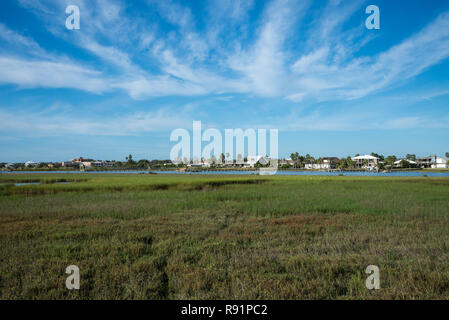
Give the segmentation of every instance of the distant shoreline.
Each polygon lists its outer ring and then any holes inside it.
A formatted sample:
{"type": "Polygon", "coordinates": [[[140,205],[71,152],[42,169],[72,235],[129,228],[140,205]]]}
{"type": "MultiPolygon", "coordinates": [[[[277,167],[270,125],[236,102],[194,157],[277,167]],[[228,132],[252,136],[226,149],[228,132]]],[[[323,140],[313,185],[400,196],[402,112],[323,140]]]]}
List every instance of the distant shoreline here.
{"type": "MultiPolygon", "coordinates": [[[[99,168],[97,169],[86,169],[85,172],[93,172],[116,171],[123,171],[121,172],[130,171],[139,171],[146,172],[150,171],[157,172],[167,172],[178,171],[178,168],[151,169],[129,168],[125,169],[121,168],[99,168]]],[[[47,168],[37,168],[35,169],[19,169],[1,170],[0,172],[70,172],[79,172],[79,169],[69,169],[55,168],[51,169],[47,168]]],[[[200,169],[185,169],[185,172],[197,172],[220,171],[226,172],[229,171],[234,171],[249,172],[258,171],[258,168],[202,168],[200,169]]],[[[437,168],[436,169],[428,168],[422,169],[418,168],[405,168],[401,169],[392,169],[391,172],[449,172],[449,169],[437,168]]],[[[328,172],[328,170],[318,169],[301,169],[294,168],[290,169],[278,169],[278,171],[295,172],[328,172]]],[[[368,170],[363,169],[331,169],[332,171],[337,172],[364,172],[368,170]]]]}

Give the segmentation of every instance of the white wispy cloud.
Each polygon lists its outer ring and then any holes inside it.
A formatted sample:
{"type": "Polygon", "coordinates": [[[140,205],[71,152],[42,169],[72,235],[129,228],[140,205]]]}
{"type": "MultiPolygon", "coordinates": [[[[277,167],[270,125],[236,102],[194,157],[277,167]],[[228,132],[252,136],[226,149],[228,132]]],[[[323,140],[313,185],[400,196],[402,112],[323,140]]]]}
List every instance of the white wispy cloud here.
{"type": "Polygon", "coordinates": [[[300,3],[284,0],[278,0],[273,2],[265,9],[265,13],[259,35],[254,45],[245,51],[238,52],[229,58],[229,65],[232,69],[241,73],[250,85],[250,90],[255,93],[262,95],[281,95],[289,80],[289,78],[286,68],[286,54],[284,50],[284,41],[290,35],[289,32],[291,26],[299,21],[305,13],[310,1],[303,1],[300,3]]]}
{"type": "Polygon", "coordinates": [[[389,116],[385,121],[385,114],[380,115],[373,112],[356,112],[348,114],[329,114],[316,111],[311,114],[299,116],[295,115],[282,116],[271,121],[270,127],[285,131],[354,131],[377,130],[394,130],[417,129],[449,129],[449,116],[430,116],[426,115],[400,116],[389,116]]]}
{"type": "MultiPolygon", "coordinates": [[[[195,104],[188,104],[181,108],[164,107],[150,112],[135,112],[130,114],[103,116],[96,118],[80,113],[74,113],[70,106],[55,104],[36,112],[24,111],[8,111],[0,108],[0,132],[5,132],[17,138],[77,135],[104,136],[136,136],[144,134],[165,131],[170,131],[177,128],[184,128],[189,130],[192,126],[192,121],[197,119],[201,105],[195,104]]],[[[315,111],[308,115],[296,114],[280,115],[267,121],[259,118],[234,120],[230,123],[222,122],[203,122],[203,128],[210,127],[221,129],[230,128],[274,128],[284,131],[345,131],[378,130],[431,129],[449,129],[449,117],[445,115],[435,116],[411,115],[407,116],[393,115],[386,121],[384,115],[374,112],[367,111],[347,114],[335,113],[331,114],[315,111]]]]}
{"type": "Polygon", "coordinates": [[[322,47],[313,52],[298,59],[292,66],[294,73],[299,77],[298,84],[302,91],[311,94],[320,95],[321,99],[331,100],[336,99],[353,99],[360,98],[383,89],[388,88],[393,85],[397,86],[404,83],[409,79],[423,72],[429,67],[438,63],[449,56],[449,13],[445,12],[421,31],[386,51],[370,57],[351,58],[339,63],[332,59],[331,52],[328,47],[322,47]]]}
{"type": "Polygon", "coordinates": [[[36,60],[28,60],[12,57],[0,56],[0,83],[15,84],[22,88],[34,88],[38,87],[51,88],[72,88],[100,94],[110,89],[109,81],[103,77],[100,73],[90,69],[86,69],[76,64],[69,62],[59,62],[36,60]]]}
{"type": "Polygon", "coordinates": [[[254,37],[246,37],[248,12],[254,5],[254,1],[212,1],[208,4],[209,20],[203,29],[198,28],[195,13],[187,7],[175,1],[147,1],[173,29],[164,34],[157,21],[148,23],[143,19],[134,19],[127,14],[127,2],[115,0],[76,1],[30,0],[19,0],[23,7],[34,12],[53,34],[97,57],[101,66],[76,65],[75,59],[46,53],[35,40],[0,24],[0,40],[26,47],[34,57],[25,56],[19,52],[0,53],[0,61],[5,67],[5,74],[0,75],[0,82],[26,87],[72,88],[98,93],[119,89],[136,99],[168,95],[191,95],[247,93],[252,95],[282,97],[295,102],[302,102],[305,98],[320,101],[357,99],[404,83],[447,58],[449,54],[449,12],[443,13],[423,29],[387,50],[368,56],[358,55],[359,48],[372,39],[363,26],[344,30],[344,25],[361,7],[362,1],[353,2],[330,0],[307,32],[301,27],[302,19],[309,13],[311,1],[273,0],[265,6],[259,20],[251,26],[255,31],[254,37]],[[80,32],[68,32],[64,27],[65,16],[60,14],[69,3],[80,5],[82,19],[80,32]],[[299,52],[294,51],[286,42],[292,36],[305,41],[299,52]],[[38,81],[39,68],[46,77],[43,81],[38,81]],[[151,60],[152,68],[145,65],[144,60],[151,60]],[[65,76],[58,75],[66,67],[65,76]],[[226,33],[228,26],[233,27],[226,33]]]}
{"type": "Polygon", "coordinates": [[[12,112],[0,109],[0,130],[19,137],[59,136],[70,135],[122,136],[129,136],[158,131],[168,131],[176,128],[191,127],[192,121],[184,115],[174,114],[165,109],[161,109],[151,112],[140,112],[119,117],[103,117],[97,120],[87,117],[60,112],[43,113],[41,112],[12,112]]]}
{"type": "Polygon", "coordinates": [[[21,49],[25,48],[31,51],[35,54],[42,54],[44,50],[41,48],[37,42],[30,38],[22,35],[17,32],[10,29],[4,24],[0,23],[0,40],[10,44],[18,46],[21,49]]]}

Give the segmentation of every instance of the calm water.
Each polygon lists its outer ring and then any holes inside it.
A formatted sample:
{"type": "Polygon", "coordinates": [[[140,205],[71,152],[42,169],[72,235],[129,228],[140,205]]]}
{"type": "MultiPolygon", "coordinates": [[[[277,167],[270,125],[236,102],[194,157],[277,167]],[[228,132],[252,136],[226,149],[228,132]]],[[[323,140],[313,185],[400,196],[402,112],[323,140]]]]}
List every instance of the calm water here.
{"type": "MultiPolygon", "coordinates": [[[[403,177],[421,177],[426,174],[429,177],[449,177],[449,172],[394,172],[386,173],[364,172],[357,171],[351,172],[350,171],[344,172],[338,172],[316,171],[278,171],[275,175],[285,175],[292,176],[290,175],[309,176],[337,176],[341,175],[348,176],[380,176],[403,177]]],[[[235,171],[217,171],[195,172],[174,172],[165,171],[159,173],[180,174],[225,174],[236,175],[240,174],[247,175],[252,175],[259,173],[256,171],[243,172],[235,171]]]]}
{"type": "MultiPolygon", "coordinates": [[[[14,186],[20,186],[35,185],[39,185],[42,183],[38,182],[27,182],[23,183],[14,183],[14,186]]],[[[53,184],[68,184],[72,182],[53,182],[55,183],[50,183],[53,184]]],[[[5,184],[0,184],[0,186],[4,185],[5,184]]]]}
{"type": "Polygon", "coordinates": [[[38,185],[41,183],[39,182],[30,182],[26,183],[15,183],[14,186],[19,186],[34,185],[38,185]]]}
{"type": "MultiPolygon", "coordinates": [[[[400,177],[421,177],[426,174],[429,177],[449,177],[449,172],[394,172],[386,173],[364,172],[355,171],[353,172],[337,172],[315,171],[305,171],[278,171],[275,175],[289,175],[312,176],[338,176],[342,174],[345,176],[371,176],[400,177]]],[[[88,171],[84,172],[76,171],[43,171],[21,172],[4,172],[1,174],[59,174],[63,173],[72,174],[146,174],[148,171],[133,171],[88,171]]],[[[192,172],[166,171],[153,171],[154,173],[161,174],[168,174],[197,175],[199,174],[208,175],[212,174],[217,175],[253,175],[258,174],[258,171],[214,171],[192,172]]]]}

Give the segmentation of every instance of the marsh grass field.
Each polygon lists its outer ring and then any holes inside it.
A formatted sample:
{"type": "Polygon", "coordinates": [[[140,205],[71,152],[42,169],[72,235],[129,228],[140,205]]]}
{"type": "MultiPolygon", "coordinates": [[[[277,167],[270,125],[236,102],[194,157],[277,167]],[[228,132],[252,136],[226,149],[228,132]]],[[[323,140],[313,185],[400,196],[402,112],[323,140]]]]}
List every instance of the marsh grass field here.
{"type": "Polygon", "coordinates": [[[304,176],[240,176],[89,174],[2,174],[0,180],[0,299],[449,299],[449,178],[326,177],[304,176]],[[380,268],[381,290],[368,290],[365,286],[365,267],[373,264],[380,268]],[[80,267],[81,290],[67,290],[65,268],[73,264],[80,267]],[[41,182],[37,185],[13,186],[21,182],[41,182]]]}

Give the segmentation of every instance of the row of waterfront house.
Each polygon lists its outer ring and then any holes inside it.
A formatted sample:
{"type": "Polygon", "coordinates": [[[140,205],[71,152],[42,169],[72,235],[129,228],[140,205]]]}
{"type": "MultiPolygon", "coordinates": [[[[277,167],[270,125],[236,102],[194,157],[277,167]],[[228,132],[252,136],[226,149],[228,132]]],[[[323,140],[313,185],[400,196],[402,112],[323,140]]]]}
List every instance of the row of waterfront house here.
{"type": "MultiPolygon", "coordinates": [[[[350,159],[351,163],[346,165],[346,167],[360,169],[375,170],[381,168],[390,167],[401,168],[399,167],[422,168],[429,168],[442,169],[449,168],[449,158],[432,155],[426,157],[418,158],[414,157],[413,159],[403,158],[398,159],[394,156],[393,161],[386,161],[382,158],[374,155],[358,155],[347,159],[335,157],[325,157],[316,159],[312,158],[304,160],[285,158],[278,160],[278,166],[282,168],[301,168],[311,170],[328,170],[341,168],[342,161],[346,161],[350,159]]],[[[225,161],[221,164],[217,164],[215,160],[211,159],[204,159],[194,162],[191,161],[187,163],[187,167],[195,168],[196,167],[208,168],[220,166],[230,167],[253,168],[258,165],[265,165],[271,162],[268,157],[257,156],[245,158],[244,161],[225,161]]]]}
{"type": "MultiPolygon", "coordinates": [[[[417,158],[413,160],[408,158],[399,159],[393,162],[393,167],[404,167],[405,165],[409,167],[424,168],[444,169],[449,168],[449,159],[446,157],[440,157],[436,155],[431,155],[427,157],[417,158]]],[[[355,163],[355,167],[357,168],[374,169],[379,168],[379,164],[385,165],[385,161],[381,161],[380,158],[372,155],[363,155],[351,158],[355,163]]]]}
{"type": "MultiPolygon", "coordinates": [[[[63,168],[76,166],[77,167],[91,168],[92,167],[102,168],[109,167],[115,167],[117,163],[116,161],[105,161],[90,159],[85,159],[81,157],[80,158],[69,160],[71,161],[41,163],[43,162],[28,161],[24,163],[23,162],[23,166],[27,168],[51,168],[49,169],[58,168],[63,168]]],[[[16,164],[12,163],[5,163],[3,166],[6,168],[14,168],[16,164]]]]}
{"type": "MultiPolygon", "coordinates": [[[[414,157],[410,158],[397,159],[396,157],[389,157],[385,160],[382,156],[368,155],[357,155],[357,156],[345,158],[331,157],[326,157],[315,159],[312,157],[301,157],[301,159],[284,158],[278,160],[278,166],[282,168],[298,168],[312,170],[328,170],[340,168],[350,168],[372,170],[387,168],[398,168],[402,167],[413,168],[449,168],[448,158],[431,155],[427,157],[419,158],[414,157]]],[[[186,166],[190,168],[207,168],[222,167],[245,168],[253,168],[259,166],[264,166],[270,163],[270,158],[261,156],[249,157],[239,160],[224,160],[220,162],[215,159],[203,159],[195,161],[190,161],[186,160],[177,162],[178,164],[186,166]]]]}
{"type": "MultiPolygon", "coordinates": [[[[332,157],[324,157],[316,159],[310,156],[278,159],[277,163],[280,168],[299,168],[309,170],[329,170],[341,168],[350,168],[370,170],[374,170],[405,167],[412,168],[427,168],[444,169],[449,168],[449,158],[435,155],[431,155],[427,157],[418,158],[414,157],[416,156],[398,159],[392,155],[385,160],[382,156],[372,155],[357,155],[353,157],[344,158],[332,157]]],[[[270,158],[261,156],[249,156],[245,158],[239,157],[239,160],[223,160],[221,163],[215,159],[201,159],[201,161],[189,161],[185,159],[174,164],[169,161],[159,161],[158,167],[168,167],[173,166],[193,168],[253,168],[261,166],[268,166],[270,163],[270,158]]],[[[26,162],[24,166],[30,168],[41,167],[56,168],[74,167],[85,168],[111,168],[118,167],[123,164],[119,161],[105,161],[90,159],[80,157],[72,160],[58,163],[39,163],[31,161],[26,162]]],[[[14,164],[4,164],[3,168],[14,168],[14,164]]],[[[151,164],[146,160],[140,160],[148,162],[148,168],[151,164]]]]}

